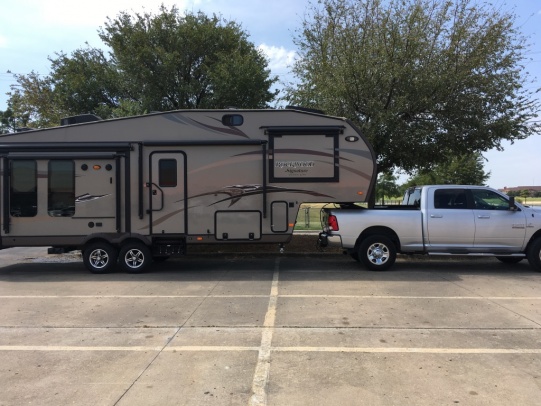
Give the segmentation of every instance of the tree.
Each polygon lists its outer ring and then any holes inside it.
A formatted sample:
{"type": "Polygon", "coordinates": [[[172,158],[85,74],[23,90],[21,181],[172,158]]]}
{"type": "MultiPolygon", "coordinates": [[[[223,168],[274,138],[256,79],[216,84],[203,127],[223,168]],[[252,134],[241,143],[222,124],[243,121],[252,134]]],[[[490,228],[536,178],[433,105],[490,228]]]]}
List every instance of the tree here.
{"type": "Polygon", "coordinates": [[[527,41],[514,25],[515,15],[472,0],[321,0],[313,4],[296,39],[300,55],[292,70],[300,82],[287,90],[290,102],[321,109],[329,113],[350,118],[358,125],[371,142],[377,155],[378,171],[383,172],[398,168],[407,172],[427,171],[450,158],[501,147],[501,141],[522,139],[539,131],[540,125],[532,120],[540,110],[539,102],[525,86],[529,79],[522,66],[527,50],[527,41]]]}
{"type": "Polygon", "coordinates": [[[0,134],[5,134],[17,131],[18,129],[26,127],[29,120],[28,116],[17,117],[14,112],[10,105],[8,103],[8,108],[4,111],[0,111],[0,134]]]}
{"type": "Polygon", "coordinates": [[[181,15],[176,7],[169,9],[162,5],[159,14],[146,13],[142,14],[122,12],[114,19],[109,18],[103,27],[98,31],[101,39],[110,50],[109,54],[100,49],[87,46],[68,55],[62,52],[49,59],[51,63],[51,73],[47,76],[41,76],[33,72],[29,75],[15,75],[18,84],[12,87],[11,100],[16,114],[28,114],[34,127],[45,127],[58,124],[61,117],[85,113],[93,113],[105,118],[176,109],[209,108],[224,108],[231,106],[242,108],[265,108],[278,94],[269,89],[278,79],[270,76],[266,58],[248,39],[247,35],[237,23],[225,21],[216,16],[208,17],[202,13],[181,15]]]}
{"type": "Polygon", "coordinates": [[[524,198],[523,204],[524,203],[525,205],[527,201],[527,198],[531,196],[531,194],[529,190],[525,189],[523,190],[521,190],[519,194],[520,197],[524,198]]]}
{"type": "Polygon", "coordinates": [[[406,187],[417,185],[442,184],[482,185],[484,185],[490,176],[490,172],[486,173],[484,170],[484,158],[479,152],[450,159],[448,162],[436,165],[431,170],[420,170],[406,183],[406,187]]]}
{"type": "Polygon", "coordinates": [[[250,41],[237,23],[223,21],[216,16],[208,17],[202,13],[180,15],[176,6],[168,10],[162,5],[158,16],[148,13],[131,15],[123,11],[115,20],[109,19],[100,33],[101,40],[112,49],[113,63],[130,78],[128,86],[132,93],[138,93],[144,110],[167,110],[183,108],[212,108],[232,106],[250,108],[264,107],[276,96],[268,90],[278,78],[271,78],[265,57],[250,41]]]}
{"type": "Polygon", "coordinates": [[[397,183],[397,178],[394,174],[385,172],[386,173],[380,173],[377,180],[376,193],[376,199],[380,201],[383,206],[385,203],[385,197],[396,197],[401,195],[400,189],[397,183]]]}

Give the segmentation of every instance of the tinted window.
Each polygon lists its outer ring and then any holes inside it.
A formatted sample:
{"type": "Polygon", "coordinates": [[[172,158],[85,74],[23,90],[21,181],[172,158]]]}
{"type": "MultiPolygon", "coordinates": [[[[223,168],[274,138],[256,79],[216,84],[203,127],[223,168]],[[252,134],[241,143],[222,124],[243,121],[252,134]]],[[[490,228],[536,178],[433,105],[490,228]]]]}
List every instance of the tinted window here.
{"type": "Polygon", "coordinates": [[[407,190],[402,202],[402,205],[412,205],[418,207],[420,207],[421,197],[421,189],[417,188],[412,188],[407,190]]]}
{"type": "Polygon", "coordinates": [[[238,114],[233,114],[231,115],[224,115],[222,118],[222,124],[226,126],[241,126],[243,123],[243,116],[238,114]]]}
{"type": "Polygon", "coordinates": [[[34,217],[37,213],[37,165],[36,161],[30,160],[11,161],[10,192],[10,215],[16,217],[34,217]]]}
{"type": "Polygon", "coordinates": [[[69,160],[50,160],[48,167],[48,215],[55,217],[72,217],[75,213],[75,166],[73,161],[69,160]]]}
{"type": "Polygon", "coordinates": [[[466,195],[465,190],[461,189],[437,189],[434,194],[434,207],[438,209],[466,209],[468,208],[466,195]]]}
{"type": "Polygon", "coordinates": [[[177,161],[174,159],[160,159],[159,162],[159,187],[177,187],[177,161]]]}

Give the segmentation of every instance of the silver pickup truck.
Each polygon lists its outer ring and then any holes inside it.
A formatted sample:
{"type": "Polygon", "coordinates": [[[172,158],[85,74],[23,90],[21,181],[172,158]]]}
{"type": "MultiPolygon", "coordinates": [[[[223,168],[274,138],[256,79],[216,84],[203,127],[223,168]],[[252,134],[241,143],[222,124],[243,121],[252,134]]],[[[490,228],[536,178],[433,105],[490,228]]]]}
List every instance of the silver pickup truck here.
{"type": "Polygon", "coordinates": [[[536,270],[541,271],[541,210],[516,203],[513,198],[487,187],[451,185],[412,187],[406,192],[402,205],[377,207],[373,209],[367,209],[357,206],[323,210],[323,231],[319,237],[319,244],[324,247],[332,237],[339,237],[343,248],[354,258],[371,270],[385,270],[392,266],[398,253],[407,254],[493,256],[505,263],[517,263],[526,258],[536,270]]]}

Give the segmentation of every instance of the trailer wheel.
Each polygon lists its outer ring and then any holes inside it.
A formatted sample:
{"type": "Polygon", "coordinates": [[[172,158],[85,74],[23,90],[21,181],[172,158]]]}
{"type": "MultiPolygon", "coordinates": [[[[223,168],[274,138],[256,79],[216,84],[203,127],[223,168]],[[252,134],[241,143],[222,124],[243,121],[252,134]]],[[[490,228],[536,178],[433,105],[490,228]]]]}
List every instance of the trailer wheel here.
{"type": "Polygon", "coordinates": [[[90,272],[97,274],[102,274],[110,272],[115,268],[118,256],[118,250],[107,242],[94,242],[83,249],[83,263],[90,272]]]}
{"type": "Polygon", "coordinates": [[[362,241],[359,247],[358,254],[360,262],[364,264],[369,270],[376,271],[382,271],[386,270],[392,266],[396,259],[396,248],[391,239],[383,235],[374,235],[366,238],[362,241]]]}
{"type": "Polygon", "coordinates": [[[527,250],[527,258],[531,266],[538,271],[541,271],[541,236],[531,243],[527,250]]]}
{"type": "Polygon", "coordinates": [[[149,248],[144,244],[140,242],[129,242],[122,246],[119,256],[119,265],[121,269],[129,273],[142,273],[152,261],[152,256],[149,248]]]}

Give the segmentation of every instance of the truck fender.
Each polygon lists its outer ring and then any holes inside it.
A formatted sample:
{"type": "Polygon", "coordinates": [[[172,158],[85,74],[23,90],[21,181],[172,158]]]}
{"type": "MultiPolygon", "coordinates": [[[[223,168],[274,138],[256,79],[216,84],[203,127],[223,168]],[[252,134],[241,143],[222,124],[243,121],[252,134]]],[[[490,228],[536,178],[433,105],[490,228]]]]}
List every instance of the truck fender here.
{"type": "Polygon", "coordinates": [[[355,247],[355,251],[358,251],[359,247],[363,240],[370,236],[377,235],[384,235],[392,241],[396,248],[397,252],[400,252],[400,240],[397,234],[391,228],[382,226],[374,226],[363,230],[356,241],[355,247]]]}

